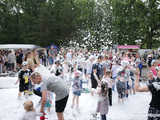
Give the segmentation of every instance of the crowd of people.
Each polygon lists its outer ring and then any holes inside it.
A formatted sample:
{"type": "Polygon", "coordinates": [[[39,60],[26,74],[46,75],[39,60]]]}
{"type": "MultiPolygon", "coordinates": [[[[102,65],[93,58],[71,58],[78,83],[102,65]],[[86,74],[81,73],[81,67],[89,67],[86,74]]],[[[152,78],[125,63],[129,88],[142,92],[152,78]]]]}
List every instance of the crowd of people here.
{"type": "MultiPolygon", "coordinates": [[[[22,62],[25,61],[27,60],[25,59],[30,59],[31,56],[34,56],[34,50],[27,49],[23,49],[19,48],[21,49],[8,49],[0,50],[0,73],[1,73],[18,72],[22,66],[22,62]]],[[[57,48],[55,49],[52,45],[51,48],[47,49],[45,48],[41,48],[38,50],[36,50],[38,54],[38,57],[39,61],[42,65],[47,66],[53,64],[53,59],[56,52],[57,55],[57,48]],[[54,52],[54,56],[53,54],[54,52]]]]}
{"type": "MultiPolygon", "coordinates": [[[[90,51],[82,49],[68,49],[62,48],[58,51],[52,47],[48,50],[44,49],[27,51],[17,50],[14,54],[14,51],[0,51],[0,65],[5,66],[6,62],[3,61],[5,60],[10,64],[6,68],[2,67],[0,69],[2,72],[6,70],[11,70],[15,71],[18,70],[18,79],[16,83],[19,83],[19,90],[18,97],[20,100],[23,91],[26,98],[33,93],[37,95],[42,99],[40,100],[41,106],[40,112],[45,113],[46,106],[50,112],[51,103],[53,95],[52,96],[53,91],[56,95],[55,102],[55,109],[57,114],[58,120],[64,120],[63,112],[64,112],[68,99],[70,91],[71,89],[73,96],[72,103],[71,107],[79,110],[79,105],[80,103],[79,98],[84,89],[84,84],[86,84],[85,88],[86,87],[93,97],[97,95],[99,96],[97,106],[97,110],[95,107],[95,112],[101,114],[101,120],[107,120],[107,115],[109,111],[109,107],[113,106],[112,97],[112,93],[117,92],[118,94],[118,103],[123,104],[131,94],[134,95],[138,91],[142,92],[145,91],[151,91],[152,95],[154,95],[152,101],[150,105],[149,114],[148,120],[159,120],[160,116],[153,115],[155,114],[159,114],[160,112],[159,106],[160,104],[157,99],[159,98],[159,89],[159,85],[157,81],[159,80],[160,61],[157,56],[155,59],[154,54],[149,54],[146,61],[148,64],[146,69],[148,69],[148,73],[145,73],[145,76],[148,76],[147,85],[146,87],[142,88],[139,85],[139,80],[142,76],[143,63],[143,59],[138,53],[134,54],[130,52],[120,52],[114,53],[111,51],[102,50],[104,51],[90,51]],[[35,87],[35,84],[39,84],[39,87],[35,87]],[[47,71],[47,74],[43,71],[43,70],[47,71]]],[[[34,110],[32,101],[27,101],[24,107],[26,109],[28,104],[32,109],[26,111],[32,112],[33,118],[37,115],[34,110]]],[[[26,113],[23,120],[28,120],[26,113]]]]}

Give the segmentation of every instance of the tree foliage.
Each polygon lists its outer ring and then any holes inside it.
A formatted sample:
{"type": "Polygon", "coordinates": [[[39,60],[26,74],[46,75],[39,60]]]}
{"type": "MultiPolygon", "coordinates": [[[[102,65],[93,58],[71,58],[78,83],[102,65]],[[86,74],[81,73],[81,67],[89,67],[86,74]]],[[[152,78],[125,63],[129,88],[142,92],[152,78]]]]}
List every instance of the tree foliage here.
{"type": "Polygon", "coordinates": [[[159,34],[160,26],[160,1],[158,0],[144,0],[146,1],[138,0],[110,0],[111,5],[113,9],[113,21],[112,19],[114,31],[116,32],[115,37],[115,41],[119,44],[125,44],[123,43],[130,44],[136,44],[135,40],[141,40],[142,47],[147,48],[151,48],[158,44],[156,43],[160,40],[159,36],[156,36],[159,34]]]}
{"type": "Polygon", "coordinates": [[[0,13],[1,11],[0,18],[0,43],[31,43],[38,44],[44,46],[49,45],[47,44],[53,43],[57,45],[63,45],[61,44],[67,45],[70,40],[76,32],[77,31],[82,28],[84,29],[90,15],[91,10],[94,5],[94,1],[90,0],[46,0],[48,1],[42,0],[4,0],[0,2],[0,13]]]}
{"type": "Polygon", "coordinates": [[[147,48],[158,47],[160,44],[160,0],[0,0],[0,44],[13,43],[30,43],[37,44],[42,46],[46,46],[53,43],[59,46],[73,46],[78,45],[82,47],[86,47],[90,49],[99,48],[110,45],[115,44],[137,44],[136,41],[141,41],[142,48],[147,48]]]}

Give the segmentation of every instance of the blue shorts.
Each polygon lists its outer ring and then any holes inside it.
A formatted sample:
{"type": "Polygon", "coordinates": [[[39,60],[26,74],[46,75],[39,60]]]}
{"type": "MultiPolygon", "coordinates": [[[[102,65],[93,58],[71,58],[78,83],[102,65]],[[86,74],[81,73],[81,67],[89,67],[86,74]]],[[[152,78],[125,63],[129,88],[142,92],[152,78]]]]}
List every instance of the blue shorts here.
{"type": "Polygon", "coordinates": [[[134,88],[135,84],[134,80],[133,82],[132,80],[132,88],[134,88]]]}
{"type": "Polygon", "coordinates": [[[49,57],[48,60],[49,60],[49,64],[52,65],[54,61],[52,57],[49,57]]]}
{"type": "Polygon", "coordinates": [[[81,91],[75,91],[72,93],[76,96],[80,96],[81,95],[81,91]]]}

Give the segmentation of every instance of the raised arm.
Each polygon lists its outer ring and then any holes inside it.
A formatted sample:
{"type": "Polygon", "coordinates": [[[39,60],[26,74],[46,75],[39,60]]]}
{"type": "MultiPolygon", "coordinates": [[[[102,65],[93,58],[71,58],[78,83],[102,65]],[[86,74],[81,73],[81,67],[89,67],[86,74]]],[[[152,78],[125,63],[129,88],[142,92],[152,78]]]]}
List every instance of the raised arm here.
{"type": "Polygon", "coordinates": [[[142,87],[139,85],[139,81],[140,75],[139,77],[139,72],[137,73],[136,74],[135,86],[135,90],[138,92],[148,92],[149,90],[148,86],[146,85],[142,87]]]}

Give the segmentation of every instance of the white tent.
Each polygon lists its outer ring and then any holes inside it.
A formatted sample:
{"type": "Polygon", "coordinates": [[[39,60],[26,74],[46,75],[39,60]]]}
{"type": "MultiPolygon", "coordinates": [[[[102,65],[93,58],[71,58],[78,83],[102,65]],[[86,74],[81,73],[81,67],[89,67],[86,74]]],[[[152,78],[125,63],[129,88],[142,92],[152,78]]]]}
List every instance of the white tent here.
{"type": "Polygon", "coordinates": [[[19,48],[24,49],[30,49],[39,48],[41,47],[36,45],[30,44],[0,44],[0,49],[21,49],[19,48]]]}

